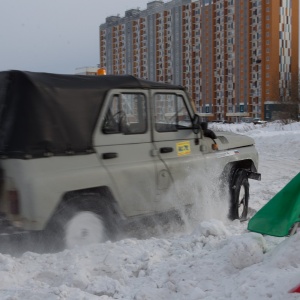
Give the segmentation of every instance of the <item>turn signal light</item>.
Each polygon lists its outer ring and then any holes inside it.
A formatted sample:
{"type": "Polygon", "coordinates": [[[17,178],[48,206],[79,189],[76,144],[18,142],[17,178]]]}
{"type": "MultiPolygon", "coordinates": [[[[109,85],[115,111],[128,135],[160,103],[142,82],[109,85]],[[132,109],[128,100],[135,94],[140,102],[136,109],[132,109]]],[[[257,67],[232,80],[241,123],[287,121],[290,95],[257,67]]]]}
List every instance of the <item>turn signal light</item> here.
{"type": "Polygon", "coordinates": [[[218,150],[218,145],[216,144],[212,144],[212,149],[214,150],[218,150]]]}

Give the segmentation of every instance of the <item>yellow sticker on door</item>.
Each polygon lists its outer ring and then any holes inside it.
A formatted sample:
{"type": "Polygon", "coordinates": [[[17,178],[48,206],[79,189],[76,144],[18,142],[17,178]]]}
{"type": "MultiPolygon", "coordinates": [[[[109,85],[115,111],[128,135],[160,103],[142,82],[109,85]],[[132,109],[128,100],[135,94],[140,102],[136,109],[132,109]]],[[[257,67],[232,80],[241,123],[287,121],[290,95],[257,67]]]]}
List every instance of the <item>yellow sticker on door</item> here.
{"type": "Polygon", "coordinates": [[[180,142],[176,144],[177,154],[179,156],[187,155],[191,153],[191,151],[190,142],[188,141],[184,142],[180,142]]]}

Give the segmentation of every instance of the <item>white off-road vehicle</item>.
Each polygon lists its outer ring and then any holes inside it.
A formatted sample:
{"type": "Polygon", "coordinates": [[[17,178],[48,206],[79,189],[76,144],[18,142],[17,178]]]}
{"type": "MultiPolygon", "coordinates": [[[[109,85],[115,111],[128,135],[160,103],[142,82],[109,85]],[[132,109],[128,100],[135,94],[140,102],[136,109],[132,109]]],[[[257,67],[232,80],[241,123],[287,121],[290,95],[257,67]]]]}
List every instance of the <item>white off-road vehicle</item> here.
{"type": "Polygon", "coordinates": [[[141,80],[131,76],[84,76],[12,71],[0,72],[0,204],[2,232],[8,232],[13,228],[19,228],[28,232],[37,231],[53,238],[53,244],[70,247],[91,242],[99,242],[114,238],[117,232],[124,229],[125,225],[149,216],[162,216],[183,207],[192,208],[199,199],[192,196],[192,187],[179,186],[191,174],[202,174],[197,180],[200,186],[204,179],[203,174],[218,162],[219,177],[229,185],[230,203],[224,205],[230,219],[246,219],[249,196],[249,178],[260,180],[258,169],[258,156],[253,139],[242,135],[222,132],[217,135],[208,129],[206,123],[201,123],[184,88],[178,86],[141,80]],[[172,192],[172,199],[166,197],[172,192]]]}

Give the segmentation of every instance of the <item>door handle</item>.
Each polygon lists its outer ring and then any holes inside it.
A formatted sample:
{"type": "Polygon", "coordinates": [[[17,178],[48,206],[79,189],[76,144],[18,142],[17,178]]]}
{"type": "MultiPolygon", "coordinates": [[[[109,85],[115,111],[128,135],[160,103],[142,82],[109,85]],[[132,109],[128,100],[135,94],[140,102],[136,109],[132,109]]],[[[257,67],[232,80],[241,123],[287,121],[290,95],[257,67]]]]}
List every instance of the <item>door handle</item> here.
{"type": "Polygon", "coordinates": [[[103,153],[102,155],[102,159],[110,159],[117,158],[118,157],[118,153],[103,153]]]}
{"type": "Polygon", "coordinates": [[[168,153],[173,152],[174,149],[171,147],[163,147],[161,148],[160,149],[160,153],[168,153]]]}

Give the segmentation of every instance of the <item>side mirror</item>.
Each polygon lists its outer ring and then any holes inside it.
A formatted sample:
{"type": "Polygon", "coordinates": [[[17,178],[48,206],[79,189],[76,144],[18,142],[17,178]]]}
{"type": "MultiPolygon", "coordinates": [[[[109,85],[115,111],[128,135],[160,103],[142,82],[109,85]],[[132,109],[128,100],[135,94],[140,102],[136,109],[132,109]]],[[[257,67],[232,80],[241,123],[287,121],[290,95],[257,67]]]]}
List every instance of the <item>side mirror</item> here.
{"type": "Polygon", "coordinates": [[[206,122],[201,122],[200,125],[202,130],[204,131],[208,129],[208,123],[206,122]]]}
{"type": "Polygon", "coordinates": [[[216,135],[212,130],[208,129],[208,123],[206,122],[202,122],[200,125],[205,137],[208,137],[212,139],[216,139],[217,137],[216,135]]]}
{"type": "Polygon", "coordinates": [[[193,132],[196,134],[198,134],[200,130],[201,126],[200,123],[200,119],[199,115],[195,114],[192,121],[193,128],[193,132]]]}

